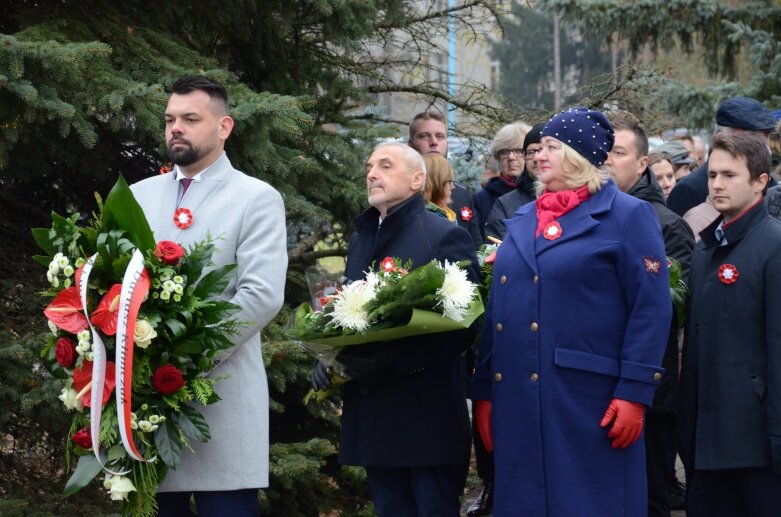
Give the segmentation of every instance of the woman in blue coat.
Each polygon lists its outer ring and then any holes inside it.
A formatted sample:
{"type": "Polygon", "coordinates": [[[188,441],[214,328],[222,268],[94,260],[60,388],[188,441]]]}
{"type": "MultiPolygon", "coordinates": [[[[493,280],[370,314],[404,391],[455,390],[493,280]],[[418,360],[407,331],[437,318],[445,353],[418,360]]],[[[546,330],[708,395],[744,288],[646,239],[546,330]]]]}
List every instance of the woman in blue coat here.
{"type": "Polygon", "coordinates": [[[544,189],[537,201],[521,207],[507,223],[507,235],[497,254],[480,351],[480,360],[472,385],[472,397],[476,404],[478,428],[484,440],[495,447],[495,516],[641,516],[648,510],[642,430],[645,406],[651,403],[662,372],[661,365],[671,314],[668,273],[661,230],[652,206],[620,192],[600,169],[614,141],[613,130],[602,113],[578,107],[553,116],[542,131],[542,151],[537,155],[544,189]]]}

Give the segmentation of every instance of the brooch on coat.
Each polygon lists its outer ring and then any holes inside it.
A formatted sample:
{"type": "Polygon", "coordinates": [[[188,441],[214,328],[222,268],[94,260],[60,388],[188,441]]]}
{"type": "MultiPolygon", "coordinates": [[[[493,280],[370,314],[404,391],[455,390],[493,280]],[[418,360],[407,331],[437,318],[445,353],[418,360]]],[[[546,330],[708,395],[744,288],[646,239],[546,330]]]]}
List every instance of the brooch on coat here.
{"type": "Polygon", "coordinates": [[[737,269],[734,265],[730,264],[723,264],[719,267],[718,274],[719,279],[723,284],[729,285],[735,283],[739,277],[739,273],[737,269]]]}
{"type": "Polygon", "coordinates": [[[657,258],[643,257],[643,262],[646,272],[653,273],[659,275],[661,268],[661,260],[657,258]]]}
{"type": "Polygon", "coordinates": [[[191,226],[193,222],[193,217],[192,213],[189,209],[185,208],[180,208],[175,211],[173,218],[176,226],[181,229],[185,229],[191,226]]]}
{"type": "Polygon", "coordinates": [[[543,231],[543,235],[545,239],[550,240],[554,240],[560,237],[562,233],[562,229],[559,223],[554,221],[545,226],[543,231]]]}
{"type": "Polygon", "coordinates": [[[460,210],[460,215],[462,220],[467,221],[471,220],[473,216],[473,210],[467,206],[463,206],[460,210]]]}

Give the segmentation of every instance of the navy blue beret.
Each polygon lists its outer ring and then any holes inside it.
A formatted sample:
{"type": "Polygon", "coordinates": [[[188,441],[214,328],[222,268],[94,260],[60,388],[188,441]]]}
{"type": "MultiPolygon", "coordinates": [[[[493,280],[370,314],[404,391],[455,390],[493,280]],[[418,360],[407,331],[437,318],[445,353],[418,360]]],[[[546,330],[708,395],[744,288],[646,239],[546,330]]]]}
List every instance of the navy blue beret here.
{"type": "Polygon", "coordinates": [[[771,111],[757,100],[745,97],[733,97],[724,101],[719,107],[716,114],[716,123],[720,126],[755,131],[770,131],[774,129],[776,122],[771,111]]]}
{"type": "Polygon", "coordinates": [[[562,111],[552,117],[547,123],[541,132],[541,136],[548,136],[556,139],[566,144],[595,166],[600,168],[606,159],[614,143],[614,131],[604,114],[599,111],[580,106],[562,111]]]}

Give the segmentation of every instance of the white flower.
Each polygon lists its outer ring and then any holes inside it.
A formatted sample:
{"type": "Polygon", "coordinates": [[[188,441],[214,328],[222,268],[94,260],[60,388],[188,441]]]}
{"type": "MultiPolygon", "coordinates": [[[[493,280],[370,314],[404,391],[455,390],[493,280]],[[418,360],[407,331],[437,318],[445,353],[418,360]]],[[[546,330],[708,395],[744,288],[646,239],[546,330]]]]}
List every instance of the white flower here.
{"type": "Polygon", "coordinates": [[[458,267],[457,263],[449,263],[446,259],[444,266],[440,266],[445,270],[445,275],[442,286],[437,290],[436,294],[439,300],[437,305],[442,307],[444,316],[459,322],[463,320],[467,309],[474,297],[476,285],[468,280],[466,271],[458,267]]]}
{"type": "Polygon", "coordinates": [[[168,292],[172,292],[174,289],[176,285],[172,280],[167,280],[163,282],[163,290],[168,292]]]}
{"type": "Polygon", "coordinates": [[[365,282],[373,289],[371,290],[376,290],[377,287],[385,285],[385,280],[375,272],[371,271],[366,273],[366,278],[365,282]]]}
{"type": "Polygon", "coordinates": [[[134,343],[141,348],[147,348],[151,342],[157,335],[157,334],[154,328],[147,320],[141,319],[136,321],[134,332],[134,343]]]}
{"type": "Polygon", "coordinates": [[[88,341],[79,341],[79,342],[76,346],[76,351],[79,355],[83,355],[90,351],[91,345],[92,344],[88,341]]]}
{"type": "Polygon", "coordinates": [[[57,260],[57,264],[61,270],[62,269],[63,269],[70,264],[69,260],[66,256],[62,256],[57,260]]]}
{"type": "Polygon", "coordinates": [[[138,424],[139,430],[140,428],[142,432],[151,432],[152,430],[152,425],[150,421],[146,420],[141,420],[137,422],[138,424]]]}
{"type": "Polygon", "coordinates": [[[158,415],[150,415],[149,418],[150,423],[154,424],[158,424],[160,421],[160,416],[158,415]]]}
{"type": "Polygon", "coordinates": [[[87,352],[84,356],[87,361],[93,361],[94,359],[94,352],[87,352]]]}
{"type": "Polygon", "coordinates": [[[53,256],[52,262],[58,262],[60,258],[64,257],[63,253],[59,252],[53,256]]]}
{"type": "Polygon", "coordinates": [[[164,291],[160,293],[160,299],[161,299],[165,301],[169,300],[171,295],[170,296],[170,292],[166,291],[164,291]]]}
{"type": "Polygon", "coordinates": [[[138,425],[137,421],[133,420],[131,422],[131,429],[138,429],[139,426],[138,425]]]}
{"type": "Polygon", "coordinates": [[[54,336],[57,336],[58,334],[58,329],[56,325],[49,320],[47,320],[48,325],[51,332],[54,336]]]}
{"type": "Polygon", "coordinates": [[[57,262],[53,261],[49,263],[48,270],[52,275],[57,275],[60,271],[60,269],[57,262]]]}
{"type": "Polygon", "coordinates": [[[357,281],[343,287],[341,291],[336,295],[333,301],[333,312],[331,316],[335,325],[346,328],[352,329],[360,332],[366,330],[370,323],[367,319],[368,314],[365,309],[366,304],[374,298],[375,294],[375,286],[366,281],[357,281]]]}
{"type": "Polygon", "coordinates": [[[71,286],[71,279],[69,278],[67,278],[63,280],[63,287],[67,289],[68,288],[71,286]]]}
{"type": "Polygon", "coordinates": [[[113,476],[107,476],[104,482],[104,486],[109,492],[111,499],[118,501],[127,499],[130,491],[136,491],[135,487],[130,479],[124,476],[111,475],[113,476]]]}
{"type": "Polygon", "coordinates": [[[61,393],[58,397],[64,404],[69,411],[74,410],[81,411],[83,407],[81,402],[79,398],[77,398],[78,393],[70,387],[67,387],[62,389],[61,393]]]}
{"type": "Polygon", "coordinates": [[[86,342],[90,342],[91,334],[89,330],[82,330],[76,334],[77,340],[80,342],[84,341],[86,342]]]}
{"type": "Polygon", "coordinates": [[[47,280],[51,283],[56,279],[56,275],[51,272],[52,271],[47,271],[46,276],[47,276],[47,280]]]}
{"type": "Polygon", "coordinates": [[[184,283],[184,279],[182,276],[178,275],[177,275],[173,277],[173,281],[178,284],[182,284],[184,283]]]}
{"type": "Polygon", "coordinates": [[[179,295],[183,294],[183,286],[180,284],[176,284],[174,287],[174,288],[173,292],[179,295]]]}
{"type": "Polygon", "coordinates": [[[131,412],[131,421],[136,421],[138,417],[137,418],[137,414],[135,412],[131,412]]]}
{"type": "Polygon", "coordinates": [[[173,300],[176,302],[181,302],[182,296],[178,294],[174,294],[173,296],[173,300]]]}
{"type": "Polygon", "coordinates": [[[53,277],[51,280],[51,286],[55,288],[59,287],[59,281],[57,277],[53,277]]]}
{"type": "Polygon", "coordinates": [[[80,257],[76,259],[75,264],[77,268],[82,266],[82,265],[87,261],[83,258],[80,257]]]}
{"type": "Polygon", "coordinates": [[[74,273],[74,268],[70,265],[69,264],[65,266],[62,271],[65,276],[68,277],[72,276],[74,273]]]}

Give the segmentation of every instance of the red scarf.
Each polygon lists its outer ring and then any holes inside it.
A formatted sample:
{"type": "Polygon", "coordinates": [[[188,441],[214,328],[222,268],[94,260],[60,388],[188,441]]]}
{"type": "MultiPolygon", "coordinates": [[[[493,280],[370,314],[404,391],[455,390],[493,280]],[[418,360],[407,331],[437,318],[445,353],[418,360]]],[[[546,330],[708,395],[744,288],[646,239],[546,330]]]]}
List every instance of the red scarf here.
{"type": "Polygon", "coordinates": [[[543,231],[546,226],[553,222],[558,218],[574,209],[582,202],[588,199],[591,195],[588,190],[588,186],[585,185],[575,190],[566,190],[555,192],[550,192],[546,190],[536,201],[536,207],[538,222],[535,236],[539,236],[543,231]]]}

